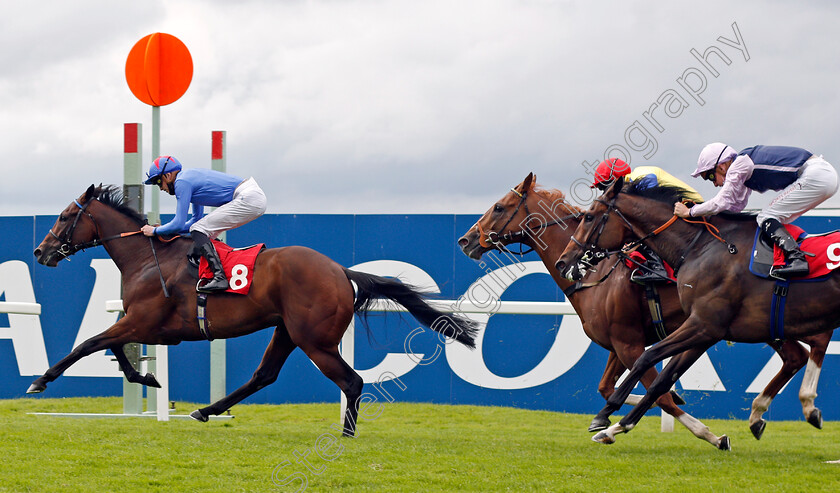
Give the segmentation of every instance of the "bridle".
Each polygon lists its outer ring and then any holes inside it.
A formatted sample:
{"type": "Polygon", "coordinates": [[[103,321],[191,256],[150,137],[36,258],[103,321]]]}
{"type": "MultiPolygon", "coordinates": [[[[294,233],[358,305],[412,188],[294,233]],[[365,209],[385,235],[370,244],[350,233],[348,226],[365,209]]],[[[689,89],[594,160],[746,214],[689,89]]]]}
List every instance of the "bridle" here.
{"type": "Polygon", "coordinates": [[[100,244],[102,242],[98,239],[99,233],[99,227],[92,215],[86,210],[93,200],[89,200],[83,205],[74,198],[74,202],[79,209],[70,228],[66,231],[64,240],[56,234],[51,228],[48,233],[62,243],[57,250],[58,254],[62,255],[62,257],[67,258],[81,250],[100,244]],[[74,245],[72,242],[72,236],[83,214],[87,215],[93,223],[97,236],[93,241],[74,245]]]}
{"type": "Polygon", "coordinates": [[[522,226],[530,232],[527,233],[522,229],[518,231],[505,231],[516,216],[522,207],[528,219],[531,215],[527,202],[527,198],[528,190],[520,192],[511,187],[511,191],[519,197],[519,201],[510,216],[498,232],[492,230],[485,233],[480,220],[475,224],[479,231],[479,243],[482,247],[498,249],[507,253],[518,255],[524,255],[533,251],[535,247],[531,247],[527,251],[523,251],[521,247],[519,252],[515,252],[508,249],[504,244],[516,242],[523,244],[522,239],[528,235],[532,235],[549,227],[557,225],[564,224],[567,219],[577,218],[580,213],[573,213],[556,219],[547,223],[540,222],[539,227],[534,231],[527,227],[527,223],[522,226]]]}

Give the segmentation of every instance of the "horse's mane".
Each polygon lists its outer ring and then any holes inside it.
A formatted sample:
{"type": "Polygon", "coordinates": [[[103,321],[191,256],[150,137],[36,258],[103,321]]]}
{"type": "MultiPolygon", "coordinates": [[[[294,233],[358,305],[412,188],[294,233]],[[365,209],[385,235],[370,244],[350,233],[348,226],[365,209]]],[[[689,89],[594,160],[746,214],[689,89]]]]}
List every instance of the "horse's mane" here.
{"type": "MultiPolygon", "coordinates": [[[[633,181],[625,184],[621,192],[631,195],[648,198],[656,201],[665,203],[671,206],[675,203],[688,198],[687,196],[690,192],[684,188],[678,186],[661,184],[656,186],[650,186],[642,181],[633,181]]],[[[726,219],[738,221],[755,221],[755,213],[748,213],[722,212],[716,215],[726,219]]]]}
{"type": "Polygon", "coordinates": [[[584,210],[567,201],[563,192],[557,189],[551,189],[543,188],[540,184],[535,184],[533,191],[541,195],[552,204],[558,201],[564,204],[564,208],[570,213],[577,214],[582,214],[584,210]]]}
{"type": "Polygon", "coordinates": [[[108,206],[129,217],[139,224],[145,224],[146,220],[143,215],[126,204],[126,200],[120,188],[115,185],[104,185],[100,184],[94,191],[93,196],[101,203],[108,206]]]}

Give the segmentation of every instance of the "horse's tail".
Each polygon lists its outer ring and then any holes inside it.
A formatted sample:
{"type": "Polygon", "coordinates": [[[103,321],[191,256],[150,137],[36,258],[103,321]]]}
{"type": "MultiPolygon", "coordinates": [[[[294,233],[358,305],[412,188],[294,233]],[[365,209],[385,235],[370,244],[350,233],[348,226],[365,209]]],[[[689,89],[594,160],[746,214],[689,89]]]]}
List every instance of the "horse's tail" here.
{"type": "Polygon", "coordinates": [[[424,325],[471,348],[475,348],[475,338],[477,334],[477,322],[464,317],[438,310],[427,303],[427,296],[417,288],[403,283],[396,279],[383,277],[351,270],[344,268],[347,278],[355,283],[357,287],[357,293],[354,305],[354,311],[365,318],[372,303],[378,298],[387,298],[405,307],[411,315],[424,325]]]}

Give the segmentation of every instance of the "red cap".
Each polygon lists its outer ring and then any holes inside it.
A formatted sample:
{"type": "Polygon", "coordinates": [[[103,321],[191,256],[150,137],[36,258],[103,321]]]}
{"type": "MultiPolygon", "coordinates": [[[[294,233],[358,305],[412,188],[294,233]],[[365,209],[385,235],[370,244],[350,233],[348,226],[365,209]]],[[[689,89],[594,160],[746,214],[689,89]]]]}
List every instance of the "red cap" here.
{"type": "Polygon", "coordinates": [[[594,181],[590,188],[594,188],[603,183],[610,183],[619,178],[629,174],[631,170],[630,166],[622,160],[617,158],[611,158],[600,163],[597,167],[595,172],[594,181]]]}

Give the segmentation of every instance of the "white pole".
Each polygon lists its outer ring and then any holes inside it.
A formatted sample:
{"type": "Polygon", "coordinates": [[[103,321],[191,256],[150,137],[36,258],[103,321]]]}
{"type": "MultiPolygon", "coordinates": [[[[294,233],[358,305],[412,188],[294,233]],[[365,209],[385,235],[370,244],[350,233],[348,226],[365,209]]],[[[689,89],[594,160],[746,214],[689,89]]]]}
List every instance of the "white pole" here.
{"type": "Polygon", "coordinates": [[[169,421],[169,399],[168,350],[168,346],[164,345],[156,346],[156,368],[157,370],[156,377],[162,388],[156,389],[157,398],[156,405],[156,413],[158,421],[169,421]]]}

